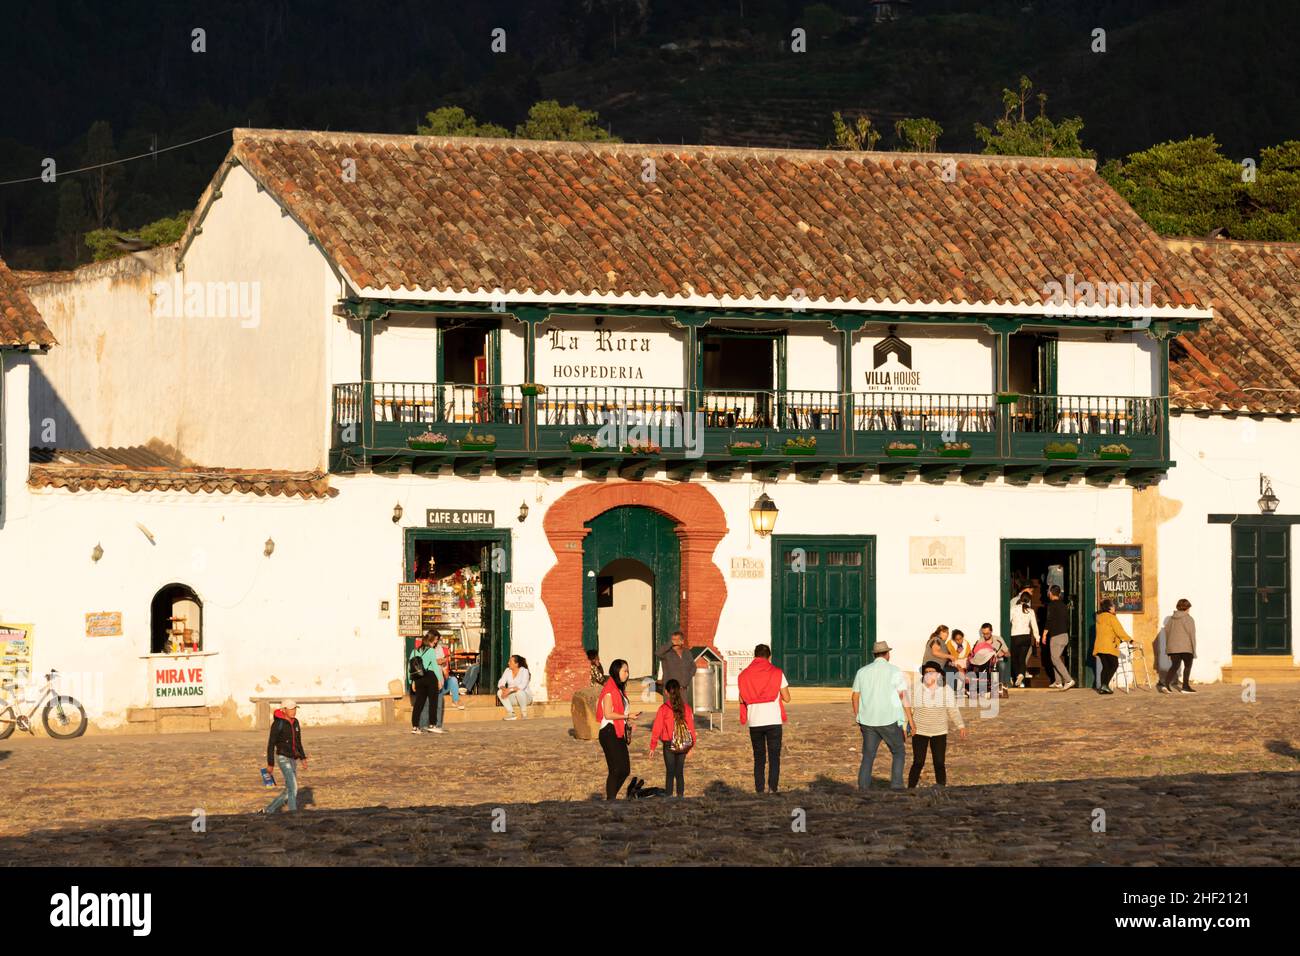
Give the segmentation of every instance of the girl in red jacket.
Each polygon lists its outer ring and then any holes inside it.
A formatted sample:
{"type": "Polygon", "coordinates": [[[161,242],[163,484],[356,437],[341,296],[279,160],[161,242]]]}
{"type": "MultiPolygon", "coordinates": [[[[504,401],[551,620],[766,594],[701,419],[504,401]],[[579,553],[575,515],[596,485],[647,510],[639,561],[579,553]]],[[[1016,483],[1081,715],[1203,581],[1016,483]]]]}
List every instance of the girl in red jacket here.
{"type": "Polygon", "coordinates": [[[687,753],[695,745],[697,737],[692,709],[686,704],[678,680],[670,679],[664,685],[665,702],[660,707],[656,715],[650,738],[650,754],[653,755],[657,744],[662,742],[664,746],[665,778],[665,794],[673,797],[675,784],[677,797],[684,796],[684,769],[687,753]]]}

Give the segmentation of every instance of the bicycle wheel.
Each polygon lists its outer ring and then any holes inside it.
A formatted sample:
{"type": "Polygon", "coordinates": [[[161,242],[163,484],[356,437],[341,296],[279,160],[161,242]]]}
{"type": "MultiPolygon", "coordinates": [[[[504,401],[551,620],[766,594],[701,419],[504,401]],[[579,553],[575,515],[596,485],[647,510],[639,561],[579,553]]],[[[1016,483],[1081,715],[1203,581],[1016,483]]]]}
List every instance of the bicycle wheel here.
{"type": "Polygon", "coordinates": [[[16,714],[11,706],[6,705],[0,708],[0,740],[7,739],[15,730],[17,723],[16,714]]]}
{"type": "Polygon", "coordinates": [[[45,728],[50,737],[61,739],[73,739],[84,734],[88,726],[88,720],[81,704],[73,698],[66,696],[60,696],[52,699],[45,707],[42,717],[45,728]]]}

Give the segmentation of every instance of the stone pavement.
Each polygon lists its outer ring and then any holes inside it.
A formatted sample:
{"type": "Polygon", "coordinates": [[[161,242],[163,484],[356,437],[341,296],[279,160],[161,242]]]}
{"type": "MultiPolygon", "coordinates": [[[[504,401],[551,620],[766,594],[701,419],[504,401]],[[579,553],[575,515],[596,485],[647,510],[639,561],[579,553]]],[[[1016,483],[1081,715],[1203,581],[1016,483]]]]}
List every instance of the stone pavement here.
{"type": "MultiPolygon", "coordinates": [[[[593,802],[603,784],[604,763],[597,743],[573,740],[566,718],[464,725],[443,736],[411,736],[404,728],[354,727],[303,729],[311,760],[301,779],[309,805],[299,816],[265,819],[249,813],[270,799],[259,780],[264,735],[242,732],[141,737],[92,735],[70,742],[15,737],[0,743],[0,864],[215,864],[652,863],[741,863],[1300,864],[1299,685],[1259,685],[1256,703],[1242,702],[1240,688],[1213,684],[1193,696],[1025,691],[1003,702],[993,718],[968,709],[969,738],[949,737],[949,788],[934,792],[928,771],[918,792],[894,795],[884,790],[889,763],[883,749],[875,767],[878,790],[862,798],[855,789],[860,740],[847,704],[794,705],[786,732],[780,796],[753,795],[748,736],[730,713],[725,732],[704,730],[687,766],[687,801],[593,802]],[[190,829],[194,809],[206,813],[206,833],[190,829]],[[503,809],[507,834],[492,832],[495,809],[503,809]],[[1097,809],[1106,811],[1106,831],[1092,832],[1097,809]],[[791,825],[805,812],[806,833],[791,825]]],[[[633,772],[661,785],[662,759],[646,755],[649,704],[633,752],[633,772]]]]}

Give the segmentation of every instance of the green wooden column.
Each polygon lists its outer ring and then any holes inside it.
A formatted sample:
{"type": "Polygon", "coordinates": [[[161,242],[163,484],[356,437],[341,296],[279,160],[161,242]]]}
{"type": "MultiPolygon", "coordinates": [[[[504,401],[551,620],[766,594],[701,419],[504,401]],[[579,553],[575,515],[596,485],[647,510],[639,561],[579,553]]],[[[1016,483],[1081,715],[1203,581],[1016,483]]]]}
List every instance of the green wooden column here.
{"type": "Polygon", "coordinates": [[[711,317],[708,313],[698,312],[678,312],[673,314],[671,321],[677,326],[686,330],[686,340],[683,381],[685,386],[683,408],[684,426],[694,430],[695,417],[700,407],[701,369],[701,356],[699,348],[699,329],[709,324],[711,317]]]}
{"type": "MultiPolygon", "coordinates": [[[[995,392],[1009,392],[1010,337],[1019,327],[1019,322],[1009,319],[997,319],[985,324],[985,328],[997,337],[997,352],[995,360],[995,392]]],[[[999,456],[1003,458],[1010,457],[1012,448],[1011,432],[1012,406],[998,404],[995,409],[998,433],[998,440],[997,444],[999,456]]]]}
{"type": "MultiPolygon", "coordinates": [[[[525,365],[524,374],[525,382],[531,384],[536,382],[536,339],[538,326],[549,318],[549,312],[541,308],[521,307],[510,313],[515,320],[524,324],[525,332],[525,365]]],[[[525,434],[525,448],[534,452],[538,446],[537,398],[533,396],[524,396],[525,434]]]]}
{"type": "Polygon", "coordinates": [[[1168,461],[1170,457],[1170,436],[1169,432],[1170,420],[1170,371],[1169,366],[1171,341],[1177,333],[1171,329],[1169,322],[1156,322],[1146,333],[1158,343],[1160,354],[1159,398],[1160,408],[1160,420],[1158,424],[1160,431],[1160,453],[1162,461],[1168,461]]]}
{"type": "Polygon", "coordinates": [[[374,392],[373,369],[374,327],[375,316],[372,310],[366,309],[362,313],[361,368],[361,378],[362,388],[360,413],[362,434],[362,463],[368,462],[370,450],[374,443],[374,392]]]}
{"type": "Polygon", "coordinates": [[[853,388],[852,347],[854,334],[865,324],[866,318],[860,315],[840,315],[832,319],[830,325],[841,335],[838,347],[839,371],[839,400],[840,414],[841,454],[851,456],[854,452],[854,430],[855,404],[853,388]]]}

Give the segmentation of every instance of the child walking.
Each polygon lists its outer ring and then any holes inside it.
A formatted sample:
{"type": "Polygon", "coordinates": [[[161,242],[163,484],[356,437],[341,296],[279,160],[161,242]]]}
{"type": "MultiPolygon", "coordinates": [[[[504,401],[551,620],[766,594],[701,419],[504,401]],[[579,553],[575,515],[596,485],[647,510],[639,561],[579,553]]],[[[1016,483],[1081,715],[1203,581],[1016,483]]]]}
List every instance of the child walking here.
{"type": "Polygon", "coordinates": [[[687,753],[693,748],[697,739],[693,711],[686,703],[678,679],[669,679],[664,686],[665,701],[657,712],[650,737],[650,753],[652,757],[658,742],[664,745],[665,780],[664,791],[667,796],[684,796],[684,769],[687,753]]]}
{"type": "Polygon", "coordinates": [[[909,772],[908,788],[916,788],[925,763],[927,751],[932,754],[936,783],[939,787],[946,786],[946,746],[950,718],[960,732],[960,736],[965,739],[967,731],[957,706],[953,682],[943,681],[943,668],[935,661],[927,661],[921,667],[922,685],[913,702],[913,761],[909,772]]]}
{"type": "Polygon", "coordinates": [[[273,773],[278,765],[285,786],[268,806],[258,813],[272,815],[286,805],[289,812],[298,811],[297,800],[298,791],[297,774],[299,766],[306,767],[307,757],[302,741],[301,727],[296,717],[297,703],[292,700],[284,700],[279,708],[275,711],[267,745],[266,762],[267,770],[273,773]]]}

